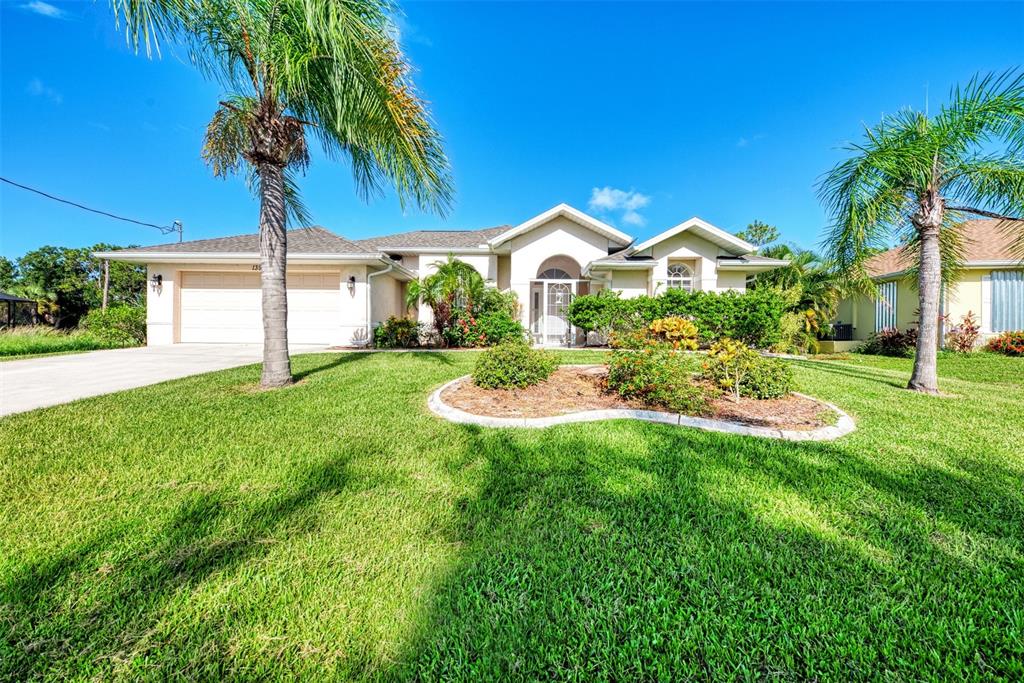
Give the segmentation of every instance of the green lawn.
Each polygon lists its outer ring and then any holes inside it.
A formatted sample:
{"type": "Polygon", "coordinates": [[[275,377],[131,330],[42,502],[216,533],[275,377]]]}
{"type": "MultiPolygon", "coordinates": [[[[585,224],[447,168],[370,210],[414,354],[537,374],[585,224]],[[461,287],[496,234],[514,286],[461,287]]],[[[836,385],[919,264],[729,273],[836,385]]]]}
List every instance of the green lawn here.
{"type": "MultiPolygon", "coordinates": [[[[1022,680],[1024,660],[1024,360],[986,356],[941,359],[942,388],[955,398],[931,398],[903,391],[910,361],[857,357],[848,362],[796,362],[800,390],[836,403],[856,417],[859,431],[832,444],[782,443],[630,421],[569,425],[543,431],[489,430],[441,422],[425,409],[430,389],[468,371],[476,354],[303,355],[294,361],[303,383],[277,392],[256,392],[257,367],[225,371],[0,420],[0,679],[221,679],[355,678],[635,680],[639,679],[1022,680]]],[[[582,352],[565,355],[566,363],[600,357],[582,352]]]]}

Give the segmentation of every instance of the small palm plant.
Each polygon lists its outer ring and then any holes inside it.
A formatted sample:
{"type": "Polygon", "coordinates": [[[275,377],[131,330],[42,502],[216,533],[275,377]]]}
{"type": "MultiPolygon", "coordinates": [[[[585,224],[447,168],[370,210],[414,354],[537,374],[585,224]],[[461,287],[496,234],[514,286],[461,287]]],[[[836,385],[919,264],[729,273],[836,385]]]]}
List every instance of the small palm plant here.
{"type": "Polygon", "coordinates": [[[485,282],[482,276],[469,264],[449,254],[447,261],[439,261],[432,264],[436,271],[420,280],[410,282],[407,288],[406,299],[407,306],[413,307],[421,302],[430,307],[433,315],[433,324],[440,341],[444,341],[444,332],[450,325],[456,310],[461,309],[471,313],[484,294],[485,282]]]}
{"type": "Polygon", "coordinates": [[[1012,72],[973,78],[965,88],[954,88],[949,101],[933,116],[908,109],[884,118],[876,127],[866,130],[864,142],[846,147],[852,156],[836,165],[823,179],[818,192],[832,216],[832,227],[827,239],[831,260],[858,279],[866,280],[862,262],[895,235],[915,257],[920,319],[914,365],[908,389],[936,394],[939,303],[941,281],[954,278],[962,249],[961,224],[973,216],[1014,221],[1024,215],[1024,73],[1012,72]]]}
{"type": "Polygon", "coordinates": [[[259,226],[264,337],[263,387],[282,386],[292,381],[287,344],[286,251],[288,218],[304,224],[308,217],[299,197],[297,177],[310,163],[309,135],[318,141],[329,158],[346,158],[351,165],[357,191],[365,199],[381,191],[385,183],[393,185],[403,206],[409,201],[439,213],[447,212],[453,191],[441,142],[408,76],[409,69],[390,29],[390,5],[380,0],[111,0],[119,23],[125,24],[129,41],[138,50],[143,43],[148,53],[160,38],[183,42],[201,71],[221,82],[227,91],[208,127],[202,155],[217,177],[243,173],[260,200],[259,226]]]}

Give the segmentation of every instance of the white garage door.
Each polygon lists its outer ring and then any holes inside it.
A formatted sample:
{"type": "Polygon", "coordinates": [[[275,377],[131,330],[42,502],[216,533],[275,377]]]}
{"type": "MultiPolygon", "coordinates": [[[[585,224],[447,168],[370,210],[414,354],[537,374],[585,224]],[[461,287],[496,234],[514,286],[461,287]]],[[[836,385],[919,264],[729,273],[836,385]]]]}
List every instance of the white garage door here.
{"type": "MultiPolygon", "coordinates": [[[[260,274],[256,272],[184,272],[180,294],[180,341],[186,343],[242,343],[263,344],[261,308],[260,274]]],[[[336,273],[289,273],[287,277],[289,342],[297,344],[330,344],[338,340],[340,324],[340,275],[336,273]]]]}

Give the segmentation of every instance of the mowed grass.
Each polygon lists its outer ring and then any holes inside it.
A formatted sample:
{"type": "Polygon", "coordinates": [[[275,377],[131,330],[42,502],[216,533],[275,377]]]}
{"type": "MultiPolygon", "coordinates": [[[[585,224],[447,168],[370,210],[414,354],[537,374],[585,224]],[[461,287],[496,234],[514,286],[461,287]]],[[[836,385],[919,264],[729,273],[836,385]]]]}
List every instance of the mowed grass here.
{"type": "MultiPolygon", "coordinates": [[[[0,679],[311,679],[830,680],[1022,680],[1024,661],[1024,360],[987,356],[939,361],[943,399],[903,391],[910,362],[858,357],[852,362],[797,362],[799,389],[836,403],[856,417],[859,430],[832,444],[784,443],[628,421],[571,425],[545,430],[489,430],[445,423],[426,411],[426,396],[435,386],[469,371],[476,354],[301,355],[294,360],[301,384],[275,392],[256,392],[257,367],[219,372],[0,420],[0,679]]],[[[563,362],[588,362],[601,354],[565,353],[563,362]]]]}

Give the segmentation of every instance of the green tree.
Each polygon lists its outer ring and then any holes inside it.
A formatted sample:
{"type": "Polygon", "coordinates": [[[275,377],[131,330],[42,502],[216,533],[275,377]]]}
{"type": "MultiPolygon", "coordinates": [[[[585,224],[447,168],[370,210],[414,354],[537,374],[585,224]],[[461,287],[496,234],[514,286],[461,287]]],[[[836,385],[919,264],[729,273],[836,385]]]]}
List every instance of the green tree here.
{"type": "Polygon", "coordinates": [[[737,237],[759,247],[776,242],[780,237],[780,232],[776,226],[767,224],[755,219],[745,230],[736,233],[737,237]]]}
{"type": "Polygon", "coordinates": [[[185,43],[200,70],[216,78],[227,91],[208,127],[202,154],[216,176],[244,173],[260,202],[259,226],[264,337],[262,386],[275,388],[292,382],[287,343],[287,305],[285,275],[288,219],[306,223],[307,214],[299,198],[296,174],[303,172],[310,162],[307,135],[312,134],[330,158],[345,157],[350,162],[358,193],[365,199],[381,191],[386,181],[394,187],[404,207],[408,201],[443,214],[450,206],[452,191],[447,162],[440,140],[409,77],[409,69],[390,29],[389,4],[375,0],[112,0],[115,12],[136,51],[166,37],[185,43]]]}
{"type": "Polygon", "coordinates": [[[433,314],[433,324],[441,343],[445,340],[444,333],[451,323],[454,313],[458,308],[472,313],[475,303],[485,297],[485,282],[481,275],[468,263],[449,255],[446,261],[434,262],[435,272],[417,281],[410,282],[407,288],[406,299],[407,306],[413,307],[421,302],[429,306],[433,314]]]}
{"type": "Polygon", "coordinates": [[[4,291],[8,291],[18,283],[18,276],[16,264],[6,257],[0,257],[0,290],[4,291]]]}
{"type": "Polygon", "coordinates": [[[1014,71],[972,79],[965,88],[954,87],[949,100],[934,116],[908,109],[886,117],[875,127],[866,129],[863,141],[847,146],[851,156],[838,164],[823,178],[818,191],[833,220],[827,240],[831,260],[858,279],[867,279],[862,266],[871,248],[885,245],[894,235],[916,256],[920,323],[914,365],[908,388],[932,394],[938,391],[936,369],[940,286],[944,276],[954,272],[959,259],[960,227],[966,219],[977,216],[1000,219],[1017,218],[1024,214],[1024,74],[1014,71]]]}

